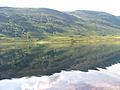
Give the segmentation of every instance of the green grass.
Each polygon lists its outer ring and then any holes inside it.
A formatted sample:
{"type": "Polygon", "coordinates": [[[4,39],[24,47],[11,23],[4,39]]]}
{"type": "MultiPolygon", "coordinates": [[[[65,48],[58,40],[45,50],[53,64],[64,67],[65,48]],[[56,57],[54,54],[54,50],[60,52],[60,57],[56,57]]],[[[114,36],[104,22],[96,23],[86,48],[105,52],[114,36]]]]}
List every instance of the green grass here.
{"type": "Polygon", "coordinates": [[[33,39],[28,39],[14,38],[5,38],[0,40],[0,45],[4,45],[13,43],[20,44],[28,43],[39,44],[54,43],[97,43],[95,44],[100,43],[107,43],[105,42],[112,44],[112,43],[115,44],[120,44],[120,36],[105,36],[103,37],[99,36],[95,36],[83,37],[79,36],[73,37],[68,37],[62,36],[64,37],[60,36],[51,36],[49,37],[44,39],[40,39],[40,40],[35,38],[33,39]]]}
{"type": "Polygon", "coordinates": [[[115,44],[113,43],[120,44],[120,40],[119,36],[106,36],[102,37],[100,36],[96,36],[82,37],[60,37],[52,36],[54,37],[50,37],[46,39],[36,41],[35,43],[41,44],[52,43],[107,43],[105,42],[113,44],[111,43],[115,44]]]}

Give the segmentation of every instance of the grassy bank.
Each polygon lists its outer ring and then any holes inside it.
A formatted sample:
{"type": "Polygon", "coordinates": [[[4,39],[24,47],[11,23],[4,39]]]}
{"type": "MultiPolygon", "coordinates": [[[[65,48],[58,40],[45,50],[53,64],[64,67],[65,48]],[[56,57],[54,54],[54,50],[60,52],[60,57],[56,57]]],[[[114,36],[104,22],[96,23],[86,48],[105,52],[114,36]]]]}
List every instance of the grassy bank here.
{"type": "Polygon", "coordinates": [[[108,43],[112,43],[110,44],[115,43],[120,43],[120,36],[96,36],[82,37],[67,37],[63,36],[65,37],[59,36],[53,36],[48,38],[42,39],[35,39],[37,38],[31,39],[26,39],[16,38],[12,38],[0,39],[0,45],[13,44],[22,44],[26,43],[27,44],[31,43],[36,44],[40,44],[55,43],[59,43],[57,44],[62,43],[105,43],[103,42],[108,43]]]}

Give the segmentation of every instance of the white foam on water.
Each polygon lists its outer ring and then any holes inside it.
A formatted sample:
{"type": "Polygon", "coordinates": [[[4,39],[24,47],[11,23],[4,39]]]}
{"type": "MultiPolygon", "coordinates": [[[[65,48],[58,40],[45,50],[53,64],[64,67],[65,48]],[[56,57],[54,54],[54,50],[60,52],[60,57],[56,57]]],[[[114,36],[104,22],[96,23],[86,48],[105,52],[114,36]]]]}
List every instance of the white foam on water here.
{"type": "Polygon", "coordinates": [[[3,80],[0,81],[0,90],[120,90],[120,65],[119,63],[114,65],[113,65],[104,69],[98,68],[99,71],[93,70],[89,70],[88,72],[76,71],[63,71],[59,73],[56,73],[50,76],[35,77],[26,78],[28,77],[18,78],[20,79],[3,80]]]}

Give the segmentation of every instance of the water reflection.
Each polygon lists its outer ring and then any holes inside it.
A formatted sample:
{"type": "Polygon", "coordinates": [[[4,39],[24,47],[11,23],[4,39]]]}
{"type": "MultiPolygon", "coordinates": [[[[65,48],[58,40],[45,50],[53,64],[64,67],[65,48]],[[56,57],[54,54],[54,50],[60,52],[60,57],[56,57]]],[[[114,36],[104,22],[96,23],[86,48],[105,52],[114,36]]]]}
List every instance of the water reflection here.
{"type": "Polygon", "coordinates": [[[90,44],[86,43],[88,44],[56,44],[38,45],[31,44],[9,45],[4,45],[0,47],[0,79],[21,77],[28,76],[29,76],[50,75],[54,73],[59,72],[62,70],[68,70],[66,71],[73,70],[78,70],[87,71],[91,69],[94,69],[95,71],[96,67],[103,68],[119,62],[120,60],[120,49],[118,44],[105,44],[107,43],[101,44],[90,44]]]}
{"type": "Polygon", "coordinates": [[[99,67],[99,71],[93,70],[89,70],[89,72],[75,71],[63,71],[60,73],[56,73],[50,76],[34,77],[26,78],[26,77],[18,79],[6,80],[1,80],[0,83],[0,90],[120,90],[120,68],[120,64],[116,64],[106,68],[107,69],[100,69],[99,67]]]}

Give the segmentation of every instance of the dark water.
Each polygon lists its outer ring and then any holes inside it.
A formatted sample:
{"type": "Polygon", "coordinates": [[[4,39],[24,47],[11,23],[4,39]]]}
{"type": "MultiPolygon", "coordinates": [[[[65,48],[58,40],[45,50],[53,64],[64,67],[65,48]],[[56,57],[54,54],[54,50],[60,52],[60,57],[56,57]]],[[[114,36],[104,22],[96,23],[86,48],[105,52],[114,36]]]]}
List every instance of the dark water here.
{"type": "Polygon", "coordinates": [[[28,44],[22,44],[16,45],[18,44],[5,45],[1,45],[0,48],[0,79],[15,78],[23,77],[28,76],[33,76],[50,75],[54,73],[60,72],[62,70],[68,71],[75,70],[85,71],[85,72],[89,70],[96,70],[96,68],[105,68],[114,64],[119,63],[120,59],[120,45],[118,44],[110,44],[106,43],[98,44],[97,43],[91,44],[87,43],[85,44],[81,43],[83,44],[78,43],[76,44],[70,43],[72,44],[46,44],[42,45],[28,44]]]}

